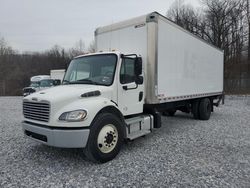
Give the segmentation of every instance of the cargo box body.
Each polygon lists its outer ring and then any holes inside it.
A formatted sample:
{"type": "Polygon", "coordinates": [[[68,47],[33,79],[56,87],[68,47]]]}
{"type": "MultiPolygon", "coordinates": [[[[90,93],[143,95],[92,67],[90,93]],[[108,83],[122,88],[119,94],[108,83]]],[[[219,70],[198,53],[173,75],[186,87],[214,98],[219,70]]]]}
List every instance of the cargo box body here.
{"type": "Polygon", "coordinates": [[[117,50],[125,54],[137,54],[141,55],[143,62],[145,89],[146,94],[145,99],[145,104],[156,104],[202,97],[218,95],[222,94],[223,90],[223,51],[222,51],[178,26],[160,14],[154,12],[140,17],[108,26],[98,28],[95,33],[96,51],[106,51],[117,50]]]}

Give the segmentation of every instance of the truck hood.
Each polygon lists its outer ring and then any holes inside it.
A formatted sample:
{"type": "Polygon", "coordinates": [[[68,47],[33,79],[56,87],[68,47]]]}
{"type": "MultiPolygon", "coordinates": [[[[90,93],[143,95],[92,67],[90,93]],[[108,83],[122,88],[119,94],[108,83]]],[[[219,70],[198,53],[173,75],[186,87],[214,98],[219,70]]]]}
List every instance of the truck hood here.
{"type": "Polygon", "coordinates": [[[36,88],[34,87],[27,86],[29,87],[24,87],[23,90],[28,89],[32,89],[36,90],[36,88]]]}
{"type": "MultiPolygon", "coordinates": [[[[29,100],[40,101],[44,100],[48,101],[52,103],[58,102],[62,102],[63,100],[63,103],[73,101],[77,99],[82,98],[81,95],[91,92],[98,91],[100,91],[100,95],[111,100],[113,98],[112,93],[112,89],[111,87],[103,86],[92,85],[82,84],[76,84],[74,85],[63,85],[50,88],[44,90],[30,95],[24,98],[29,100]]],[[[89,98],[85,96],[84,98],[89,98]]],[[[92,97],[96,97],[94,96],[92,95],[92,97]]]]}

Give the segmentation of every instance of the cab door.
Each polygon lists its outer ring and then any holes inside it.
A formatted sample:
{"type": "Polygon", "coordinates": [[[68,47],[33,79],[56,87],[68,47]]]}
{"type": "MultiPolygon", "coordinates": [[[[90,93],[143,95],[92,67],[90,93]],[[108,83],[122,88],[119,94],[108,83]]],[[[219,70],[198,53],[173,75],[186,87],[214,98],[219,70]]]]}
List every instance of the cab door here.
{"type": "Polygon", "coordinates": [[[140,74],[140,76],[136,72],[136,68],[137,58],[129,57],[124,56],[126,57],[122,57],[122,58],[119,75],[118,90],[118,106],[123,115],[129,115],[141,113],[143,112],[144,96],[144,89],[143,78],[140,74]],[[138,77],[142,78],[141,79],[138,83],[138,77]]]}

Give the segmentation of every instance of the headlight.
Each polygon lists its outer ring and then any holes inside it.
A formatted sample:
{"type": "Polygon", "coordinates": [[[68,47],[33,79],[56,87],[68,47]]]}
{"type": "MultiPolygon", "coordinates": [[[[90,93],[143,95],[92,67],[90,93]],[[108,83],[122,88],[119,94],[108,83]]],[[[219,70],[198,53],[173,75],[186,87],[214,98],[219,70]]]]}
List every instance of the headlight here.
{"type": "Polygon", "coordinates": [[[74,110],[76,111],[64,112],[64,113],[60,115],[59,120],[63,121],[74,122],[78,121],[82,121],[86,118],[87,114],[87,111],[85,110],[74,110]]]}

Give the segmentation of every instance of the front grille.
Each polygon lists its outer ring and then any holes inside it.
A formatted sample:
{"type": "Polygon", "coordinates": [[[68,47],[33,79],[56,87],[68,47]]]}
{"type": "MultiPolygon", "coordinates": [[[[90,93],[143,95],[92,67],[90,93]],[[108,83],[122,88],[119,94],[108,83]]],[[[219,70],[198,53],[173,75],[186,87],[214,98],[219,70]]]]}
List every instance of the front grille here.
{"type": "Polygon", "coordinates": [[[24,117],[28,119],[40,121],[47,122],[49,121],[50,111],[50,105],[49,103],[35,102],[30,102],[24,101],[23,104],[23,113],[24,117]]]}
{"type": "Polygon", "coordinates": [[[23,91],[25,93],[34,93],[36,91],[34,89],[30,88],[24,88],[23,91]]]}

